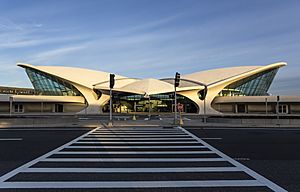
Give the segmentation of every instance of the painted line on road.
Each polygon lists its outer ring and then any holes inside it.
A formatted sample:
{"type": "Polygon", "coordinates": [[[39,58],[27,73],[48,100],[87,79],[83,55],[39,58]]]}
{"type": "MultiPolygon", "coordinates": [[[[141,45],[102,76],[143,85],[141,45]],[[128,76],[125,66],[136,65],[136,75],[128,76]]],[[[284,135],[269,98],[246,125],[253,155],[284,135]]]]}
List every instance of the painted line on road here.
{"type": "Polygon", "coordinates": [[[140,133],[134,132],[136,133],[91,133],[91,135],[187,135],[183,133],[176,133],[178,132],[172,133],[166,133],[168,132],[160,133],[140,133]]]}
{"type": "Polygon", "coordinates": [[[119,141],[136,140],[152,140],[156,141],[167,140],[178,140],[176,141],[183,140],[193,140],[195,139],[190,137],[182,138],[100,138],[94,137],[96,138],[91,138],[87,137],[89,138],[82,138],[81,141],[85,140],[92,141],[97,141],[102,140],[100,141],[113,140],[119,141]]]}
{"type": "Polygon", "coordinates": [[[157,188],[192,187],[242,187],[261,186],[265,186],[264,184],[256,180],[213,180],[205,181],[201,180],[183,181],[178,180],[176,181],[117,181],[99,182],[101,181],[93,182],[82,182],[78,181],[72,182],[56,182],[58,181],[52,182],[15,182],[1,183],[0,188],[12,188],[16,189],[21,188],[32,188],[30,189],[39,188],[47,188],[51,189],[58,188],[116,188],[157,188]]]}
{"type": "Polygon", "coordinates": [[[218,162],[222,161],[226,161],[225,159],[221,158],[47,158],[40,161],[45,162],[214,162],[218,161],[218,162]]]}
{"type": "Polygon", "coordinates": [[[223,159],[229,162],[236,167],[240,168],[240,170],[241,170],[257,180],[259,183],[263,184],[274,191],[287,192],[286,190],[264,177],[252,170],[231,158],[225,154],[215,148],[204,141],[193,134],[186,130],[181,127],[177,127],[180,129],[184,132],[188,134],[194,138],[200,143],[203,145],[207,146],[211,151],[213,151],[223,159]]]}
{"type": "Polygon", "coordinates": [[[75,143],[78,144],[125,144],[123,145],[130,144],[198,144],[198,142],[196,141],[177,141],[171,142],[173,141],[159,142],[130,142],[126,141],[114,142],[107,142],[103,141],[105,142],[97,141],[85,141],[83,142],[79,141],[75,143]]]}
{"type": "Polygon", "coordinates": [[[200,139],[207,140],[222,140],[224,138],[202,138],[200,139]]]}
{"type": "Polygon", "coordinates": [[[23,140],[23,138],[0,138],[0,141],[19,141],[23,140]]]}
{"type": "Polygon", "coordinates": [[[238,161],[249,161],[251,159],[249,158],[241,157],[232,158],[235,160],[238,161]]]}
{"type": "Polygon", "coordinates": [[[113,135],[107,136],[99,134],[101,135],[96,134],[98,135],[89,135],[85,137],[89,137],[104,138],[154,138],[159,137],[157,138],[162,137],[171,137],[178,138],[191,137],[188,135],[123,135],[125,136],[121,135],[113,135]]]}
{"type": "Polygon", "coordinates": [[[92,146],[94,145],[88,146],[77,146],[71,145],[73,146],[68,146],[64,148],[73,149],[106,149],[145,149],[143,148],[147,149],[151,148],[152,149],[170,149],[170,148],[174,149],[174,148],[178,149],[185,148],[185,149],[192,148],[208,148],[205,146],[172,146],[92,146]]]}
{"type": "Polygon", "coordinates": [[[16,175],[23,170],[28,168],[42,160],[54,154],[59,151],[60,151],[65,148],[65,147],[70,145],[74,143],[87,135],[98,129],[100,129],[100,127],[98,127],[82,135],[67,143],[45,154],[23,165],[5,174],[0,177],[0,188],[2,187],[5,182],[3,181],[5,181],[12,177],[16,175]]]}
{"type": "Polygon", "coordinates": [[[165,131],[180,130],[176,128],[131,128],[127,127],[129,128],[103,128],[100,130],[97,131],[127,131],[125,130],[130,131],[165,131]]]}
{"type": "Polygon", "coordinates": [[[149,151],[143,152],[145,151],[103,151],[105,152],[101,151],[61,151],[56,153],[56,154],[60,154],[83,155],[87,155],[94,154],[98,155],[115,154],[119,155],[124,154],[129,154],[127,155],[134,154],[155,154],[183,154],[181,155],[188,154],[214,154],[214,152],[212,151],[149,151]]]}
{"type": "Polygon", "coordinates": [[[93,129],[96,129],[94,128],[88,127],[86,128],[0,128],[0,131],[83,131],[81,130],[89,131],[93,129]]]}
{"type": "Polygon", "coordinates": [[[179,130],[98,130],[100,131],[95,131],[95,133],[124,133],[122,132],[127,133],[135,133],[133,132],[143,133],[154,132],[158,133],[171,132],[171,133],[176,132],[183,132],[179,130]]]}
{"type": "Polygon", "coordinates": [[[240,169],[239,169],[235,167],[184,167],[180,168],[176,167],[168,168],[161,167],[159,168],[29,168],[21,172],[26,173],[159,173],[166,172],[170,173],[191,172],[240,172],[240,169]]]}

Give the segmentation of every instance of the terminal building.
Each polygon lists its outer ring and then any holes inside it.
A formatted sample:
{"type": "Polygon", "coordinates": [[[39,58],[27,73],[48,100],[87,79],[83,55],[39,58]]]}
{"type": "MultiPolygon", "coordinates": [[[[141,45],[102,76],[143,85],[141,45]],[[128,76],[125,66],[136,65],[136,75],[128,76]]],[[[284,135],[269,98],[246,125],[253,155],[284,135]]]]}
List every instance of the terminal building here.
{"type": "MultiPolygon", "coordinates": [[[[271,84],[278,70],[286,65],[285,61],[264,66],[247,66],[224,68],[197,72],[190,74],[182,74],[179,88],[177,88],[178,102],[182,104],[184,113],[219,115],[226,114],[274,114],[278,113],[291,114],[300,114],[300,97],[296,96],[273,96],[268,93],[271,84]],[[207,87],[207,95],[205,100],[199,99],[204,88],[207,87]]],[[[29,64],[19,63],[17,65],[25,70],[32,84],[34,89],[0,87],[0,114],[54,114],[58,113],[75,114],[99,114],[109,112],[109,77],[110,73],[80,68],[56,66],[34,66],[29,64]]],[[[118,113],[142,113],[151,111],[153,113],[170,113],[174,111],[174,78],[156,79],[151,78],[147,79],[141,79],[115,75],[115,85],[113,89],[113,112],[118,113]]]]}

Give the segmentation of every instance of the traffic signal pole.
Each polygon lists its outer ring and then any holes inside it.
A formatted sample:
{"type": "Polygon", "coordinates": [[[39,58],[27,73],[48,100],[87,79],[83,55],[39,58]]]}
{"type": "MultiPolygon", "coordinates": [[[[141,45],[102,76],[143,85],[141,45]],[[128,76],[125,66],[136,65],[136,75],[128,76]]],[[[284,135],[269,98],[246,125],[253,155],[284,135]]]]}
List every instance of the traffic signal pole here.
{"type": "Polygon", "coordinates": [[[174,82],[174,101],[175,99],[174,104],[175,104],[174,117],[174,124],[176,125],[178,124],[177,117],[177,92],[176,88],[179,86],[180,80],[180,74],[177,72],[176,71],[174,82]]]}
{"type": "Polygon", "coordinates": [[[174,101],[175,99],[174,106],[175,104],[174,109],[175,107],[174,112],[174,124],[176,125],[178,123],[177,120],[177,97],[176,86],[174,86],[174,101]]]}
{"type": "Polygon", "coordinates": [[[113,123],[112,118],[113,120],[112,113],[113,108],[112,105],[113,105],[112,100],[112,88],[114,87],[115,81],[115,76],[114,74],[110,74],[109,86],[110,88],[110,119],[108,125],[110,127],[114,126],[113,125],[113,123]]]}
{"type": "Polygon", "coordinates": [[[112,122],[112,90],[110,87],[110,122],[112,122]]]}

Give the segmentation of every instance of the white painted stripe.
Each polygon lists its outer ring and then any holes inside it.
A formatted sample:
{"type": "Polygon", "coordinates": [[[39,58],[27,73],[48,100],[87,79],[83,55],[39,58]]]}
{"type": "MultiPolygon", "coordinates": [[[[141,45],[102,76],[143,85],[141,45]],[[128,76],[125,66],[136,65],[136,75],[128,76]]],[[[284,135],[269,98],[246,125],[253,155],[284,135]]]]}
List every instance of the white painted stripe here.
{"type": "Polygon", "coordinates": [[[93,129],[95,129],[90,127],[82,128],[67,128],[61,127],[63,128],[0,128],[0,131],[78,131],[76,130],[83,131],[81,130],[89,131],[93,129]]]}
{"type": "Polygon", "coordinates": [[[231,158],[225,154],[221,152],[204,141],[193,134],[186,130],[181,127],[177,127],[180,129],[191,136],[195,138],[200,143],[206,146],[212,151],[213,151],[221,157],[226,161],[230,162],[233,165],[241,169],[241,170],[257,180],[259,182],[267,186],[274,191],[287,192],[286,190],[276,184],[264,177],[257,173],[245,166],[231,158]]]}
{"type": "Polygon", "coordinates": [[[165,131],[163,132],[152,131],[150,132],[139,132],[135,131],[133,132],[95,132],[92,134],[105,135],[114,134],[118,135],[118,134],[122,135],[126,134],[130,135],[131,134],[135,135],[138,134],[147,134],[145,135],[152,134],[157,134],[155,135],[160,134],[183,134],[185,133],[176,131],[172,132],[168,132],[170,131],[166,132],[165,131]]]}
{"type": "Polygon", "coordinates": [[[181,129],[175,128],[169,128],[153,127],[148,127],[150,128],[144,127],[139,127],[141,128],[137,127],[123,127],[121,128],[103,128],[100,130],[98,131],[103,131],[101,130],[106,131],[104,130],[108,131],[121,130],[179,130],[181,129]]]}
{"type": "Polygon", "coordinates": [[[23,138],[0,138],[0,141],[19,141],[23,140],[23,138]]]}
{"type": "Polygon", "coordinates": [[[172,149],[176,148],[177,149],[186,148],[184,149],[193,148],[208,148],[205,146],[68,146],[64,148],[81,149],[125,149],[123,148],[128,149],[149,149],[147,148],[156,149],[168,149],[172,148],[172,149]]]}
{"type": "Polygon", "coordinates": [[[182,132],[182,131],[177,129],[171,130],[156,129],[144,130],[145,129],[137,130],[133,129],[129,130],[104,130],[102,129],[94,132],[98,133],[111,132],[141,132],[139,133],[148,132],[182,132]]]}
{"type": "Polygon", "coordinates": [[[173,173],[186,172],[238,172],[241,170],[235,167],[183,167],[179,168],[177,167],[167,168],[161,167],[159,168],[29,168],[21,172],[34,173],[162,173],[166,172],[170,173],[175,172],[173,173]]]}
{"type": "Polygon", "coordinates": [[[215,162],[226,161],[225,159],[221,158],[48,158],[40,160],[43,162],[215,162]]]}
{"type": "Polygon", "coordinates": [[[56,153],[57,154],[71,154],[83,155],[96,154],[100,155],[111,154],[129,154],[127,155],[134,154],[183,154],[214,154],[214,152],[210,151],[103,151],[105,152],[101,151],[61,151],[56,153]]]}
{"type": "Polygon", "coordinates": [[[85,137],[89,137],[106,138],[147,138],[164,137],[171,137],[178,138],[191,137],[188,135],[123,135],[125,136],[121,135],[112,135],[108,136],[102,135],[89,135],[85,137]]]}
{"type": "Polygon", "coordinates": [[[120,188],[172,188],[177,187],[175,188],[182,187],[236,187],[259,186],[263,186],[265,185],[255,180],[211,180],[207,181],[199,180],[193,180],[191,181],[108,181],[82,182],[78,181],[70,182],[56,182],[58,181],[52,182],[9,182],[1,183],[0,188],[13,188],[15,189],[28,188],[32,189],[37,188],[47,188],[51,189],[58,188],[73,188],[71,189],[78,188],[110,188],[108,189],[115,188],[113,189],[120,188]]]}
{"type": "Polygon", "coordinates": [[[200,139],[207,140],[222,140],[222,138],[202,138],[200,139]]]}
{"type": "Polygon", "coordinates": [[[193,140],[195,139],[190,137],[184,138],[85,138],[87,137],[83,138],[82,137],[81,141],[84,140],[95,141],[99,141],[99,140],[103,141],[108,140],[125,141],[130,140],[155,140],[159,141],[164,140],[179,140],[177,141],[182,140],[193,140]]]}
{"type": "Polygon", "coordinates": [[[140,133],[155,132],[159,133],[168,132],[175,132],[182,133],[182,131],[180,130],[98,130],[100,131],[95,131],[95,133],[121,133],[125,132],[126,133],[140,133]]]}
{"type": "Polygon", "coordinates": [[[176,133],[178,132],[172,133],[165,133],[167,132],[159,133],[151,133],[153,132],[145,133],[127,133],[123,132],[125,133],[91,133],[91,135],[187,135],[184,133],[176,133]]]}
{"type": "Polygon", "coordinates": [[[193,141],[177,141],[171,142],[173,141],[159,142],[127,142],[123,141],[117,142],[108,142],[94,141],[96,142],[92,141],[87,141],[83,142],[79,141],[75,143],[78,144],[196,144],[199,142],[193,141]]]}

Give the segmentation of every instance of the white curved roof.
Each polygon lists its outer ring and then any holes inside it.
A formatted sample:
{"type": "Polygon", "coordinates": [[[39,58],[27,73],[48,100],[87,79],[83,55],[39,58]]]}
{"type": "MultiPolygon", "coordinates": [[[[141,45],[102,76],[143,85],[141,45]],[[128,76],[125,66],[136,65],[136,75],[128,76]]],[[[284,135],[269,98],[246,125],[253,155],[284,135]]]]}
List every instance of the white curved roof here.
{"type": "Polygon", "coordinates": [[[282,67],[283,66],[288,65],[284,62],[278,62],[280,63],[276,63],[265,66],[247,66],[237,67],[223,68],[204,71],[197,72],[192,74],[182,75],[182,78],[201,82],[207,85],[213,84],[221,81],[225,81],[229,79],[236,78],[240,77],[242,75],[246,75],[255,74],[269,69],[282,67]]]}
{"type": "Polygon", "coordinates": [[[165,93],[174,91],[174,88],[172,84],[159,80],[151,78],[147,79],[145,79],[138,81],[134,82],[123,87],[121,88],[127,90],[132,90],[136,92],[143,92],[148,95],[151,95],[161,93],[165,93]]]}
{"type": "MultiPolygon", "coordinates": [[[[18,62],[18,66],[25,68],[30,68],[50,74],[66,80],[75,84],[78,84],[92,89],[94,88],[102,90],[109,90],[109,86],[108,82],[110,73],[80,68],[69,67],[55,66],[33,66],[29,64],[19,63],[18,62]]],[[[218,84],[231,81],[235,81],[261,72],[267,70],[281,67],[287,65],[285,62],[281,62],[263,66],[251,66],[237,67],[225,68],[203,71],[185,75],[181,78],[203,83],[209,86],[214,86],[218,84]]],[[[114,90],[116,91],[151,95],[155,94],[173,92],[174,88],[172,84],[161,80],[151,78],[139,80],[140,79],[127,78],[123,76],[117,75],[115,77],[116,80],[114,90]]],[[[179,87],[177,91],[182,91],[196,89],[203,89],[203,86],[194,85],[196,86],[179,87]]]]}
{"type": "MultiPolygon", "coordinates": [[[[30,68],[47,73],[48,74],[53,75],[66,80],[92,89],[94,85],[99,83],[108,81],[110,73],[106,72],[87,69],[71,67],[55,66],[34,66],[29,64],[21,63],[17,63],[18,66],[25,68],[30,68]]],[[[120,87],[133,82],[137,80],[133,79],[128,79],[125,81],[116,81],[116,87],[120,87]]],[[[121,79],[126,78],[126,77],[118,75],[117,76],[116,74],[115,79],[121,79]]]]}

